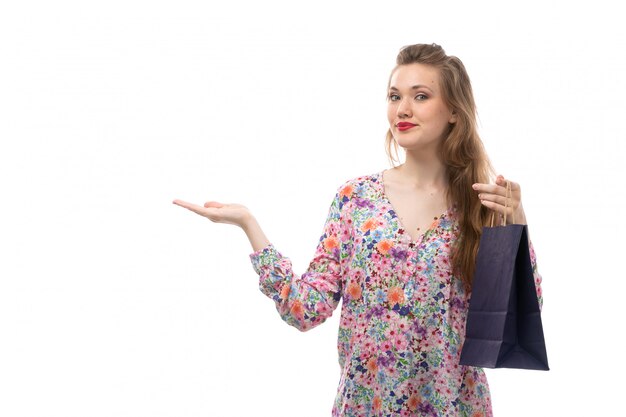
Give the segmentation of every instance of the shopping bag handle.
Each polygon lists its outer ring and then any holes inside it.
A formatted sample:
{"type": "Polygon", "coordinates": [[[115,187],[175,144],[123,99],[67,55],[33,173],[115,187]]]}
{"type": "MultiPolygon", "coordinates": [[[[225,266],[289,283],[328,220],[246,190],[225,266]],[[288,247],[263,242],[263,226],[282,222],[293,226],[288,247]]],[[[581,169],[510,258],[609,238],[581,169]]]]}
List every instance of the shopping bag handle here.
{"type": "MultiPolygon", "coordinates": [[[[503,222],[502,226],[506,226],[506,220],[507,214],[506,208],[507,210],[508,204],[509,195],[510,193],[512,199],[512,192],[510,187],[510,183],[507,179],[506,183],[506,187],[505,208],[505,213],[503,217],[503,222]]],[[[493,227],[494,218],[495,210],[492,210],[491,221],[491,227],[493,227]]],[[[513,222],[512,222],[514,225],[515,221],[514,212],[513,212],[512,216],[513,222]]]]}

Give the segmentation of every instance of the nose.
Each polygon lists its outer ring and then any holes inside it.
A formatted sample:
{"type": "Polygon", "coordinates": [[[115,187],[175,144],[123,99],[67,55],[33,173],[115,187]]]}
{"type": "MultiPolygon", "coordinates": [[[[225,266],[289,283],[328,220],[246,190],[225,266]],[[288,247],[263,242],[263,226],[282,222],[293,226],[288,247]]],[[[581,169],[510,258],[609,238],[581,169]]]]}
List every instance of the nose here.
{"type": "Polygon", "coordinates": [[[397,111],[397,115],[401,117],[410,117],[411,115],[411,109],[409,101],[405,99],[402,99],[398,104],[397,111]]]}

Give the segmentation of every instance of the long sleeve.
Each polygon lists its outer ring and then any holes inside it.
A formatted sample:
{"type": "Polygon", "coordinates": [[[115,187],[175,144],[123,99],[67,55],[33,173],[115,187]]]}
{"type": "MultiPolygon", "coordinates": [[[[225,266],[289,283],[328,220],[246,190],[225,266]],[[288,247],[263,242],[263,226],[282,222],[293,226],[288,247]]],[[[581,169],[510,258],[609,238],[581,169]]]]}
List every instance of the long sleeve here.
{"type": "Polygon", "coordinates": [[[347,238],[341,212],[344,198],[344,185],[338,189],[330,206],[323,230],[313,258],[305,272],[300,277],[293,272],[291,260],[282,254],[270,242],[266,247],[254,252],[249,255],[254,269],[259,276],[259,289],[275,302],[277,311],[284,321],[302,331],[306,331],[324,322],[335,310],[341,298],[342,272],[341,260],[345,258],[342,242],[347,238]]]}
{"type": "Polygon", "coordinates": [[[529,250],[531,263],[534,279],[536,290],[540,311],[542,310],[543,304],[542,287],[541,289],[542,277],[538,271],[537,265],[536,256],[532,242],[529,237],[528,241],[529,245],[529,250]]]}

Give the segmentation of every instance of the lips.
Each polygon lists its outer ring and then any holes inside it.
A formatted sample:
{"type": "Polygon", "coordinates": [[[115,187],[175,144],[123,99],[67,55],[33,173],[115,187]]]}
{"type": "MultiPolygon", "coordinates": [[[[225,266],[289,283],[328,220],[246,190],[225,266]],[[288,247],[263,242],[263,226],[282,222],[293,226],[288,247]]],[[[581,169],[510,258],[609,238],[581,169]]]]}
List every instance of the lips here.
{"type": "Polygon", "coordinates": [[[416,126],[418,126],[417,125],[407,122],[401,122],[397,124],[397,127],[399,131],[403,131],[408,130],[416,126]]]}

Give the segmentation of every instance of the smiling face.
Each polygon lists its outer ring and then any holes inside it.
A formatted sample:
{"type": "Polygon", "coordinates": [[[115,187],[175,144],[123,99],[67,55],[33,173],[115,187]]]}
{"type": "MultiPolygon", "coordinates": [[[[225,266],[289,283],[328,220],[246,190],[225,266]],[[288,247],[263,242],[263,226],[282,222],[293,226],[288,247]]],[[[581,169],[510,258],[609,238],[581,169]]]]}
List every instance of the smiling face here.
{"type": "Polygon", "coordinates": [[[447,132],[449,123],[456,123],[456,115],[451,112],[443,101],[439,84],[439,72],[435,67],[423,64],[415,63],[399,66],[392,75],[387,99],[388,105],[387,113],[391,131],[399,145],[408,150],[417,150],[421,151],[429,149],[434,150],[447,132]],[[410,123],[416,125],[406,129],[401,129],[403,123],[410,123]]]}

